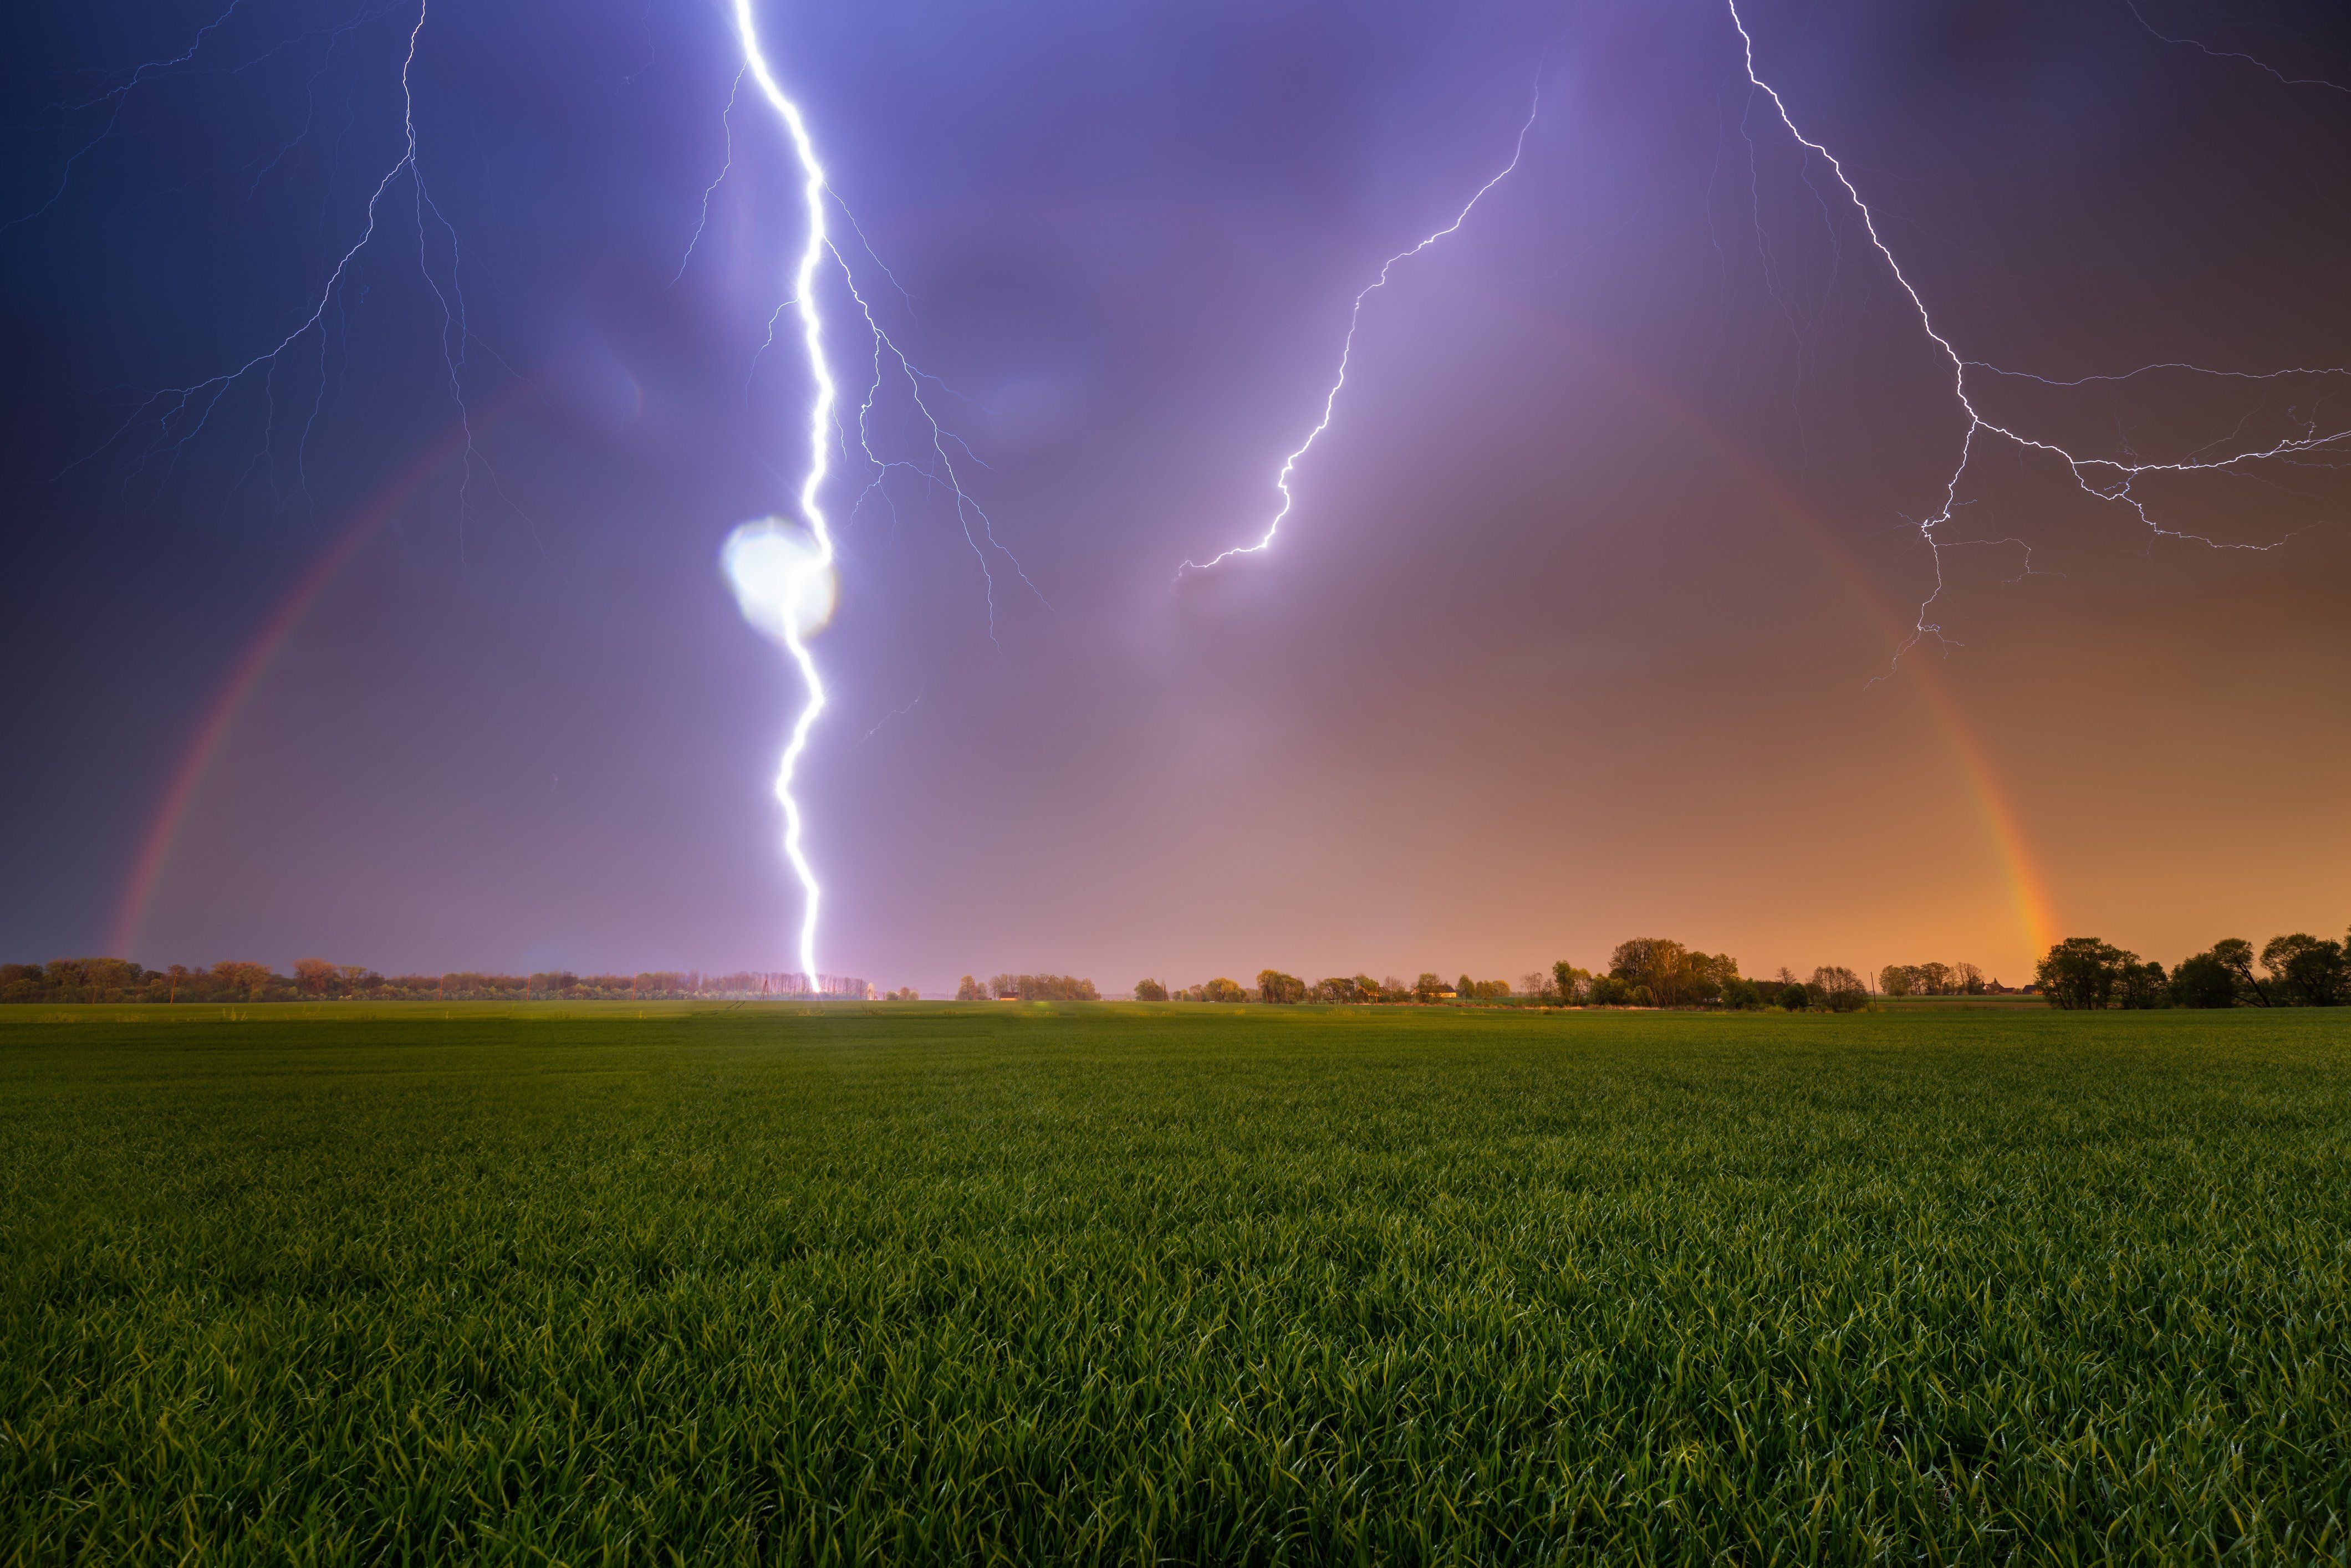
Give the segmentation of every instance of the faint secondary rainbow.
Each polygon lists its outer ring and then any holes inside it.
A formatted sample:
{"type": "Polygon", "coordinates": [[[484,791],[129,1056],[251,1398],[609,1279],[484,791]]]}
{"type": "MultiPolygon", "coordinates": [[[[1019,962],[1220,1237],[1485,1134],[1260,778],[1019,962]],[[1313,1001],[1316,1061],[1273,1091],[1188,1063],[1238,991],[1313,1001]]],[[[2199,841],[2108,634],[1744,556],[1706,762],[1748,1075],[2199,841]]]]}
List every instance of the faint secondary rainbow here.
{"type": "MultiPolygon", "coordinates": [[[[469,436],[461,423],[418,455],[361,507],[322,554],[310,563],[251,637],[202,717],[169,778],[159,806],[143,836],[112,927],[110,952],[127,956],[131,953],[174,846],[206,777],[246,706],[292,636],[360,549],[414,493],[467,448],[469,436]]],[[[475,436],[514,405],[511,394],[475,417],[475,436]]]]}
{"type": "MultiPolygon", "coordinates": [[[[1889,606],[1796,494],[1780,477],[1669,391],[1550,311],[1499,300],[1497,307],[1514,320],[1557,341],[1580,356],[1603,367],[1623,385],[1698,440],[1815,554],[1897,653],[1916,640],[1911,627],[1889,606]]],[[[2036,957],[2054,941],[2057,924],[2048,889],[2016,808],[1981,742],[1930,661],[1913,653],[1899,667],[1917,681],[1928,710],[1954,758],[1993,854],[2019,930],[2036,957]]]]}

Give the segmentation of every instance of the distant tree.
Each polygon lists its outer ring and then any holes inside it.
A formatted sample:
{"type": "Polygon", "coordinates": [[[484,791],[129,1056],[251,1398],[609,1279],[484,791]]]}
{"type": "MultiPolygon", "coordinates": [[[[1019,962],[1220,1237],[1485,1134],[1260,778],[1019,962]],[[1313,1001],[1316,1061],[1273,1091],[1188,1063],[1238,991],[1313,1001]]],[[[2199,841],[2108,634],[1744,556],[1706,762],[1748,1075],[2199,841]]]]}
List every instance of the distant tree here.
{"type": "Polygon", "coordinates": [[[1139,1001],[1162,1002],[1168,1000],[1167,988],[1161,982],[1153,978],[1145,978],[1137,982],[1134,988],[1134,998],[1139,1001]]]}
{"type": "Polygon", "coordinates": [[[1886,967],[1878,972],[1878,988],[1883,995],[1891,998],[1906,998],[1917,992],[1920,978],[1917,967],[1896,965],[1886,967]]]}
{"type": "Polygon", "coordinates": [[[1676,941],[1661,938],[1634,938],[1619,943],[1611,955],[1608,974],[1631,988],[1647,991],[1652,1000],[1635,1005],[1672,1006],[1682,1000],[1682,982],[1687,965],[1687,950],[1676,941]]]}
{"type": "Polygon", "coordinates": [[[1779,996],[1779,1005],[1784,1009],[1790,1011],[1804,1010],[1813,1004],[1811,995],[1803,985],[1790,978],[1781,988],[1779,996]]]}
{"type": "Polygon", "coordinates": [[[2311,1007],[2340,1005],[2345,999],[2346,982],[2351,982],[2344,944],[2300,933],[2273,938],[2262,950],[2262,962],[2282,998],[2290,1005],[2311,1007]]]}
{"type": "Polygon", "coordinates": [[[1419,974],[1412,988],[1415,998],[1424,1003],[1437,1000],[1449,988],[1442,977],[1433,972],[1424,971],[1419,974]]]}
{"type": "Polygon", "coordinates": [[[1593,977],[1589,972],[1561,959],[1553,963],[1551,971],[1553,989],[1557,1001],[1563,1006],[1572,1006],[1589,998],[1593,977]]]}
{"type": "Polygon", "coordinates": [[[1763,1006],[1763,994],[1755,983],[1742,977],[1734,977],[1722,988],[1720,999],[1725,1008],[1739,1010],[1754,1010],[1763,1006]]]}
{"type": "Polygon", "coordinates": [[[2238,984],[2234,973],[2210,951],[2186,958],[2173,969],[2168,981],[2171,1003],[2175,1007],[2197,1009],[2230,1008],[2238,1002],[2238,984]]]}
{"type": "Polygon", "coordinates": [[[997,975],[989,981],[989,990],[997,999],[1015,999],[1024,1001],[1091,1001],[1099,999],[1098,990],[1091,980],[1069,976],[1047,974],[997,975]]]}
{"type": "Polygon", "coordinates": [[[987,999],[987,992],[969,973],[960,977],[956,996],[956,1000],[966,1002],[987,999]]]}
{"type": "Polygon", "coordinates": [[[1277,970],[1268,969],[1259,973],[1257,980],[1259,1000],[1269,1004],[1294,1004],[1305,1000],[1306,986],[1300,978],[1277,970]]]}
{"type": "Polygon", "coordinates": [[[1228,977],[1219,977],[1206,983],[1202,988],[1202,999],[1211,1002],[1231,1003],[1243,1002],[1249,1000],[1249,993],[1237,982],[1228,977]]]}
{"type": "Polygon", "coordinates": [[[2270,1006],[2274,1000],[2266,983],[2253,973],[2254,951],[2250,941],[2242,938],[2228,938],[2215,944],[2209,954],[2231,973],[2235,983],[2240,1005],[2270,1006]]]}
{"type": "Polygon", "coordinates": [[[2116,996],[2116,1005],[2123,1009],[2162,1009],[2170,1006],[2169,986],[2161,963],[2150,962],[2143,964],[2133,962],[2125,966],[2119,977],[2116,996]]]}
{"type": "Polygon", "coordinates": [[[1859,1010],[1867,1005],[1866,988],[1856,973],[1844,966],[1825,966],[1815,968],[1808,992],[1817,990],[1822,1004],[1838,1012],[1859,1010]]]}
{"type": "Polygon", "coordinates": [[[1318,1000],[1343,1005],[1376,1003],[1384,999],[1381,984],[1367,975],[1358,974],[1352,977],[1330,977],[1318,981],[1312,988],[1312,994],[1318,1000]]]}
{"type": "Polygon", "coordinates": [[[293,970],[297,988],[307,997],[324,998],[335,988],[340,972],[335,965],[322,958],[309,957],[298,960],[293,970]]]}
{"type": "Polygon", "coordinates": [[[252,962],[223,961],[214,965],[211,973],[220,988],[233,998],[257,1001],[276,977],[266,966],[252,962]],[[242,998],[235,998],[235,992],[244,992],[242,998]]]}
{"type": "Polygon", "coordinates": [[[2137,956],[2095,938],[2073,937],[2053,945],[2035,968],[2036,980],[2051,1006],[2064,1009],[2100,1009],[2112,1005],[2127,970],[2139,967],[2137,956]]]}
{"type": "Polygon", "coordinates": [[[1972,963],[1961,962],[1952,967],[1955,993],[1973,996],[1985,994],[1986,978],[1983,971],[1972,963]]]}

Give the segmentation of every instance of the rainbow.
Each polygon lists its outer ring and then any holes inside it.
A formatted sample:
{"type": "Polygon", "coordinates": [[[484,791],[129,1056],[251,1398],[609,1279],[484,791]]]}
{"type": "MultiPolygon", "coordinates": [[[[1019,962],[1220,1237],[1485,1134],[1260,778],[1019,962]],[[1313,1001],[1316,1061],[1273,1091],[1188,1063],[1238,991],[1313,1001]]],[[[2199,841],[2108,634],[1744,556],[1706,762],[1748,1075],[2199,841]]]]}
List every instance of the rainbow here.
{"type": "MultiPolygon", "coordinates": [[[[1886,639],[1889,653],[1912,640],[1914,628],[1889,608],[1822,523],[1774,473],[1668,391],[1551,311],[1499,300],[1494,306],[1515,321],[1559,343],[1613,375],[1621,384],[1695,439],[1770,509],[1772,515],[1815,554],[1886,639]]],[[[1900,667],[1917,682],[1928,711],[1954,758],[1998,867],[2018,931],[2035,957],[2054,942],[2057,925],[2046,883],[2011,798],[1994,768],[1985,747],[1928,658],[1903,659],[1900,667]]]]}
{"type": "Polygon", "coordinates": [[[142,837],[112,925],[109,952],[127,956],[132,949],[177,841],[204,783],[237,720],[294,634],[366,544],[412,496],[465,450],[485,427],[515,406],[511,393],[473,418],[471,434],[460,423],[425,448],[370,498],[282,597],[247,643],[221,687],[204,709],[193,736],[170,774],[158,807],[142,837]]]}

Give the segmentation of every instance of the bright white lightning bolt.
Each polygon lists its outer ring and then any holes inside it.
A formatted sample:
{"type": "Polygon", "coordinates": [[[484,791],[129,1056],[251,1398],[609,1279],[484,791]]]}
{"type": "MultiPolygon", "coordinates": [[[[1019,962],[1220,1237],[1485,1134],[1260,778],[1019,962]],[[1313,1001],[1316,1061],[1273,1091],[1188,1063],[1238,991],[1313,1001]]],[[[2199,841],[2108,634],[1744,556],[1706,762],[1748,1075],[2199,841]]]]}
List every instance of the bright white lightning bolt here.
{"type": "MultiPolygon", "coordinates": [[[[1970,394],[1969,371],[1972,369],[2063,387],[2128,379],[2158,371],[2179,371],[2208,377],[2270,382],[2293,376],[2351,376],[2351,368],[2299,369],[2267,372],[2233,371],[2176,362],[2148,365],[2115,375],[2054,380],[1963,358],[1936,324],[1923,298],[1879,233],[1874,214],[1834,154],[1799,130],[1781,95],[1755,70],[1753,40],[1734,0],[1725,2],[1742,43],[1744,66],[1750,87],[1767,97],[1792,139],[1828,165],[1858,214],[1868,238],[1909,300],[1927,336],[1949,363],[1953,393],[1968,421],[1956,465],[1946,483],[1940,509],[1917,526],[1934,562],[1935,588],[1921,603],[1911,635],[1896,653],[1896,661],[1928,636],[1944,641],[1941,627],[1928,618],[1944,589],[1939,528],[1950,521],[1959,506],[1959,489],[1973,460],[1979,435],[2003,438],[2023,450],[2047,454],[2066,465],[2080,490],[2092,497],[2126,507],[2154,536],[2201,544],[2211,549],[2273,551],[2294,536],[2291,533],[2268,544],[2231,544],[2163,527],[2133,488],[2141,476],[2220,472],[2313,454],[2329,457],[2351,455],[2351,429],[2325,433],[2307,421],[2299,435],[2221,456],[2149,463],[2084,456],[2054,442],[2024,434],[1985,416],[1970,394]]],[[[2021,539],[1949,541],[1951,548],[1963,544],[2014,544],[2031,552],[2021,539]]]]}
{"type": "Polygon", "coordinates": [[[1268,550],[1296,500],[1289,483],[1297,465],[1332,423],[1338,397],[1346,383],[1353,343],[1366,299],[1387,285],[1394,267],[1458,231],[1484,196],[1515,171],[1522,158],[1526,141],[1540,110],[1540,82],[1535,99],[1518,133],[1510,161],[1473,193],[1449,223],[1427,235],[1413,246],[1388,257],[1374,279],[1354,297],[1334,379],[1326,394],[1320,419],[1299,445],[1286,456],[1274,480],[1282,500],[1256,543],[1229,548],[1206,562],[1185,561],[1178,569],[1178,580],[1188,570],[1206,570],[1234,556],[1268,550]]]}
{"type": "MultiPolygon", "coordinates": [[[[808,413],[809,456],[799,495],[799,507],[811,546],[799,570],[831,576],[836,551],[820,496],[829,470],[829,438],[837,401],[837,388],[825,356],[822,315],[818,298],[818,275],[831,245],[826,224],[827,182],[799,108],[782,91],[759,43],[751,0],[735,0],[735,16],[745,64],[763,95],[783,122],[801,172],[806,232],[794,274],[793,297],[813,391],[808,413]]],[[[817,985],[816,943],[821,889],[803,846],[803,817],[792,788],[797,766],[827,699],[825,686],[807,640],[815,629],[798,614],[781,616],[776,626],[802,678],[806,695],[780,760],[774,789],[786,818],[782,846],[804,893],[804,909],[798,947],[799,966],[812,986],[817,985]]]]}

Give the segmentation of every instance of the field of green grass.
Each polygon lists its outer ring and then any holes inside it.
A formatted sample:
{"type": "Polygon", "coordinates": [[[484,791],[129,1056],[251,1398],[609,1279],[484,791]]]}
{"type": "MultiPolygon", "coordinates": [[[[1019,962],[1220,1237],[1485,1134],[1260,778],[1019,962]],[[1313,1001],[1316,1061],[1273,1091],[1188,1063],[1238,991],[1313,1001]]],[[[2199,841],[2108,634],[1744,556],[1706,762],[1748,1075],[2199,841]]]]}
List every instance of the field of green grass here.
{"type": "Polygon", "coordinates": [[[2105,1013],[1931,1009],[1844,1016],[901,1005],[861,1007],[0,1009],[0,1554],[11,1561],[785,1562],[2346,1562],[2351,1551],[2351,1016],[2329,1012],[2105,1013]]]}

